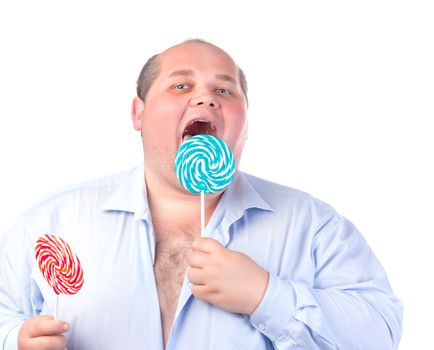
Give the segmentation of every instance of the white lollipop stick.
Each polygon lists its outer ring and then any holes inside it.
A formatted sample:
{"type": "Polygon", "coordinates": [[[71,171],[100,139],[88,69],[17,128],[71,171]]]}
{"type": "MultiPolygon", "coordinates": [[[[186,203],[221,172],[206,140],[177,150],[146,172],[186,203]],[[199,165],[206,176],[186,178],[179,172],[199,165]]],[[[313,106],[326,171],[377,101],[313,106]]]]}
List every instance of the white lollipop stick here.
{"type": "Polygon", "coordinates": [[[56,294],[55,306],[54,315],[54,320],[58,320],[58,310],[59,298],[59,294],[56,294]]]}
{"type": "Polygon", "coordinates": [[[205,195],[203,189],[201,192],[201,229],[201,237],[204,237],[205,233],[205,195]]]}

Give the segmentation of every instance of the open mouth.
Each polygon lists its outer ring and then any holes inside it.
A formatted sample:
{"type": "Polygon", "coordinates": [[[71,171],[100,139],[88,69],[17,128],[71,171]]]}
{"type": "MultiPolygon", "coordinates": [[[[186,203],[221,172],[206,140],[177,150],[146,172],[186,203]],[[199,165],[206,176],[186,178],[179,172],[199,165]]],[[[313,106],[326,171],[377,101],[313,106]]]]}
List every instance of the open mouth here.
{"type": "Polygon", "coordinates": [[[216,126],[211,122],[204,120],[193,120],[187,125],[182,134],[182,142],[186,141],[189,138],[196,135],[202,134],[206,134],[214,136],[218,136],[216,126]]]}

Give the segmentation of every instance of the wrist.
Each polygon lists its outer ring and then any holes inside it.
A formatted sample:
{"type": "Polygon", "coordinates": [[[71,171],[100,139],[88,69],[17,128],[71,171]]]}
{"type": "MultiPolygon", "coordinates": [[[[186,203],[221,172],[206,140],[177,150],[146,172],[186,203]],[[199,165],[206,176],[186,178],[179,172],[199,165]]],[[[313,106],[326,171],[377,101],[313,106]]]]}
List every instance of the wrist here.
{"type": "Polygon", "coordinates": [[[269,281],[269,273],[265,270],[261,268],[260,271],[261,272],[258,276],[258,280],[253,289],[254,295],[253,293],[251,306],[247,314],[251,316],[256,310],[261,303],[263,299],[267,289],[269,281]]]}

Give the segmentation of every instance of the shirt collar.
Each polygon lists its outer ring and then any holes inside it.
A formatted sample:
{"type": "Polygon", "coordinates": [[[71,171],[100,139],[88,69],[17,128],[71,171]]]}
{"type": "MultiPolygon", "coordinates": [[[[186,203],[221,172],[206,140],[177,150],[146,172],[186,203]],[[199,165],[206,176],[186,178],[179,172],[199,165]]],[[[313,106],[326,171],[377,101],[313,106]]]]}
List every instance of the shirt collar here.
{"type": "Polygon", "coordinates": [[[135,220],[145,219],[149,219],[150,215],[144,178],[144,164],[142,164],[129,171],[117,185],[110,196],[103,202],[102,210],[107,211],[121,211],[134,213],[135,220]]]}
{"type": "Polygon", "coordinates": [[[227,246],[230,240],[230,226],[242,218],[248,210],[261,210],[273,212],[275,211],[266,201],[257,190],[252,182],[249,181],[249,176],[241,172],[237,172],[236,176],[223,195],[210,220],[206,228],[205,236],[209,236],[220,242],[223,246],[227,246]]]}
{"type": "MultiPolygon", "coordinates": [[[[150,212],[147,197],[147,193],[144,178],[144,163],[129,171],[126,175],[117,185],[111,195],[107,198],[102,207],[102,210],[107,210],[122,211],[134,213],[134,217],[137,221],[143,219],[150,220],[150,212]]],[[[257,191],[249,181],[247,175],[242,172],[237,171],[236,177],[226,190],[220,201],[215,214],[222,213],[225,217],[225,222],[229,225],[241,218],[246,210],[254,208],[274,212],[274,210],[257,191]]]]}
{"type": "Polygon", "coordinates": [[[225,209],[226,215],[228,215],[231,220],[236,220],[241,217],[246,210],[254,208],[274,212],[274,210],[259,193],[249,181],[248,175],[242,172],[238,171],[235,178],[225,192],[221,200],[221,206],[225,209]]]}

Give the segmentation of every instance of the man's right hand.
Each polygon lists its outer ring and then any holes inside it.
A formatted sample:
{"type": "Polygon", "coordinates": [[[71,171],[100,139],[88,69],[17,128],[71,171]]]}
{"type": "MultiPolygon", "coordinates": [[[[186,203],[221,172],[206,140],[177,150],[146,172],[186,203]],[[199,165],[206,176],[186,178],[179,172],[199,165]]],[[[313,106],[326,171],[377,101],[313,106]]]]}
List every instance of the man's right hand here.
{"type": "Polygon", "coordinates": [[[62,333],[68,331],[69,325],[63,321],[56,320],[51,316],[39,316],[28,319],[21,327],[18,336],[18,350],[66,350],[66,338],[62,333]]]}

